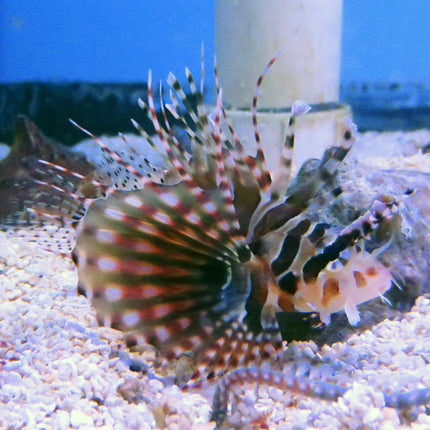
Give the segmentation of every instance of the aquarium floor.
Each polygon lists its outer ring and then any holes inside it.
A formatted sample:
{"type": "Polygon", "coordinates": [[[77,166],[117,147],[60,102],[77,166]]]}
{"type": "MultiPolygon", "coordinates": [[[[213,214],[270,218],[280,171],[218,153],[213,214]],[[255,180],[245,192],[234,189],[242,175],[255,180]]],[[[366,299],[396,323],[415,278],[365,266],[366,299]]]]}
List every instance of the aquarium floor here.
{"type": "MultiPolygon", "coordinates": [[[[97,327],[94,310],[87,299],[76,292],[77,275],[71,260],[45,251],[24,240],[0,233],[0,429],[94,429],[144,429],[162,428],[186,430],[215,429],[215,424],[209,422],[211,397],[206,393],[183,393],[175,385],[165,388],[160,381],[129,369],[119,331],[97,327]]],[[[414,308],[401,319],[381,322],[372,329],[354,335],[346,341],[318,349],[313,342],[294,342],[287,353],[286,371],[309,372],[309,366],[317,360],[324,364],[310,371],[311,376],[323,380],[330,377],[333,368],[338,368],[337,380],[351,383],[351,389],[335,403],[288,395],[275,401],[282,393],[260,389],[258,401],[251,386],[243,396],[244,402],[229,419],[233,424],[251,403],[261,413],[267,412],[266,429],[430,429],[430,417],[422,406],[400,416],[396,410],[384,407],[381,389],[400,391],[430,386],[430,300],[420,296],[414,308]]],[[[418,168],[429,172],[426,157],[420,156],[419,149],[430,140],[430,130],[414,133],[368,133],[360,140],[364,148],[384,139],[398,139],[402,149],[389,154],[382,150],[379,161],[374,155],[366,161],[393,168],[418,168]]],[[[132,354],[132,358],[147,364],[152,374],[153,351],[149,350],[132,354]]]]}

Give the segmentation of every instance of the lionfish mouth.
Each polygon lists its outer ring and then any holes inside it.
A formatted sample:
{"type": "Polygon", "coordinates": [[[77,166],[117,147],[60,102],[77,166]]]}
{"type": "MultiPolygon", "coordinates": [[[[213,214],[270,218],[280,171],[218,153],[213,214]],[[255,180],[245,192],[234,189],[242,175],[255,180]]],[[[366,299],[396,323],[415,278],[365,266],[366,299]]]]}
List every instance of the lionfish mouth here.
{"type": "Polygon", "coordinates": [[[203,66],[200,95],[190,72],[186,69],[186,76],[196,104],[191,104],[179,82],[171,73],[167,81],[171,88],[170,103],[161,102],[165,126],[160,126],[154,106],[150,73],[148,81],[148,103],[140,101],[140,105],[155,127],[157,136],[153,139],[134,121],[135,126],[163,161],[163,166],[154,166],[133,147],[126,158],[111,150],[99,140],[109,171],[108,176],[84,176],[44,160],[43,165],[51,173],[68,179],[54,185],[57,193],[61,188],[64,197],[61,209],[53,213],[39,207],[35,213],[46,223],[55,219],[59,230],[70,232],[87,209],[76,230],[77,238],[75,250],[80,285],[95,306],[100,323],[123,331],[129,347],[148,342],[155,346],[164,362],[191,351],[196,364],[194,377],[214,377],[238,366],[261,365],[284,347],[277,316],[280,311],[317,312],[324,323],[329,323],[331,313],[344,309],[352,325],[360,321],[356,305],[383,294],[391,285],[392,278],[387,268],[362,246],[363,239],[393,214],[392,206],[378,201],[358,219],[335,236],[329,224],[316,221],[318,213],[309,213],[310,202],[324,189],[326,200],[333,200],[343,192],[339,187],[329,190],[334,174],[355,141],[355,125],[346,118],[342,139],[330,148],[311,176],[290,190],[295,121],[298,116],[307,113],[308,107],[303,101],[293,104],[289,126],[275,171],[267,171],[257,124],[257,94],[264,77],[275,57],[258,79],[252,109],[257,154],[249,155],[234,130],[223,107],[222,92],[219,88],[215,109],[208,115],[203,96],[203,66]],[[167,109],[187,132],[189,144],[185,149],[167,120],[167,109]]]}

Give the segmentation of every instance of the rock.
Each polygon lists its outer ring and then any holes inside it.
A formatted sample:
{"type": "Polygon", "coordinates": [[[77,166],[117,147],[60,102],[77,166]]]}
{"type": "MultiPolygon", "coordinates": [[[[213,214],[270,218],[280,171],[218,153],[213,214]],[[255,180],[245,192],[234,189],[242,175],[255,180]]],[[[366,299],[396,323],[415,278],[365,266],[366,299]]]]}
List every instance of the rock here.
{"type": "Polygon", "coordinates": [[[79,428],[82,426],[94,426],[94,423],[93,418],[78,410],[72,410],[70,419],[71,425],[74,428],[79,428]]]}

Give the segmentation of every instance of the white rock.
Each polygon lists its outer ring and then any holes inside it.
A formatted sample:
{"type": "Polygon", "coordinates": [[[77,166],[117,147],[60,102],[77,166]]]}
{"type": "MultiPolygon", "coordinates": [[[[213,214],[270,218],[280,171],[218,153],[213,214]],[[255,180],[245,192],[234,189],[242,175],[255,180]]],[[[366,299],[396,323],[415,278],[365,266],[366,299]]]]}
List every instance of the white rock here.
{"type": "Polygon", "coordinates": [[[23,365],[23,363],[19,360],[13,360],[5,363],[5,364],[3,367],[4,370],[9,371],[16,370],[20,369],[23,365]]]}
{"type": "Polygon", "coordinates": [[[60,410],[56,412],[57,422],[60,430],[65,430],[69,429],[70,423],[70,416],[68,412],[60,410]]]}
{"type": "Polygon", "coordinates": [[[16,385],[20,384],[22,379],[20,374],[18,372],[12,371],[8,371],[10,372],[7,372],[4,378],[4,382],[8,384],[15,385],[16,385]]]}
{"type": "Polygon", "coordinates": [[[93,426],[94,424],[93,418],[78,410],[72,410],[70,417],[70,422],[72,427],[75,428],[79,428],[82,426],[93,426]]]}

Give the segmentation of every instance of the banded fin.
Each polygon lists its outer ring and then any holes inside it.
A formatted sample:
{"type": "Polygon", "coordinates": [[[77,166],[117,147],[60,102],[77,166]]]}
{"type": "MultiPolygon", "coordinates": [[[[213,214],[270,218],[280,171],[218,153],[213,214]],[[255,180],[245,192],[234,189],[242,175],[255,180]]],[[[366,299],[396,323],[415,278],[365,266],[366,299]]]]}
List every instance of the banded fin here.
{"type": "Polygon", "coordinates": [[[320,249],[318,245],[324,236],[328,225],[312,223],[306,219],[289,231],[282,243],[280,251],[276,258],[272,260],[271,267],[276,277],[280,290],[278,303],[281,308],[288,311],[293,309],[303,312],[319,312],[321,321],[327,324],[330,320],[330,314],[345,309],[350,324],[356,325],[360,319],[356,306],[376,297],[381,297],[392,285],[392,276],[389,270],[371,254],[357,245],[384,220],[394,217],[397,210],[377,201],[372,208],[346,228],[331,242],[320,249]]]}
{"type": "MultiPolygon", "coordinates": [[[[248,233],[248,237],[254,242],[253,246],[260,241],[269,242],[273,242],[271,237],[275,237],[279,235],[278,229],[285,229],[285,225],[296,217],[301,215],[307,208],[312,200],[325,185],[330,183],[339,165],[345,158],[356,139],[356,127],[349,119],[345,119],[343,137],[340,141],[339,146],[333,147],[328,149],[323,159],[313,174],[305,181],[299,184],[292,190],[288,191],[284,201],[274,206],[269,204],[266,211],[261,214],[254,222],[255,226],[253,230],[248,233]]],[[[343,190],[336,188],[330,192],[335,199],[343,190]]],[[[266,250],[271,245],[265,245],[266,250]]]]}
{"type": "Polygon", "coordinates": [[[80,154],[74,153],[60,144],[45,137],[28,118],[22,116],[17,119],[14,144],[8,156],[1,164],[3,176],[0,187],[0,192],[2,203],[0,211],[0,227],[10,233],[39,243],[44,247],[59,253],[69,253],[74,246],[74,228],[86,211],[86,198],[96,198],[104,194],[103,185],[91,179],[96,168],[80,154]]]}
{"type": "MultiPolygon", "coordinates": [[[[257,153],[254,157],[247,155],[229,123],[222,102],[222,90],[218,89],[217,104],[211,115],[206,116],[204,105],[192,106],[176,77],[169,75],[171,104],[162,108],[163,118],[167,108],[184,126],[189,138],[189,147],[182,146],[168,122],[162,127],[155,110],[150,73],[148,79],[148,102],[139,102],[155,128],[168,172],[174,180],[165,184],[148,181],[142,191],[117,192],[93,204],[83,223],[76,250],[80,280],[97,309],[100,322],[124,330],[129,347],[147,341],[157,347],[164,363],[189,351],[193,352],[197,365],[195,377],[220,375],[233,366],[265,361],[283,348],[277,318],[278,311],[302,310],[318,312],[326,322],[330,313],[346,307],[353,322],[357,319],[353,306],[364,297],[363,289],[352,299],[366,277],[356,269],[374,264],[374,257],[358,249],[357,241],[366,235],[365,223],[358,220],[359,232],[346,230],[327,246],[326,226],[312,222],[305,210],[325,185],[332,185],[333,175],[354,142],[354,125],[347,120],[340,145],[329,149],[324,158],[308,179],[285,191],[287,185],[278,180],[273,182],[270,173],[265,170],[256,119],[258,90],[268,67],[259,78],[253,102],[253,116],[257,153]],[[340,270],[334,263],[342,263],[343,253],[349,250],[350,255],[340,270]],[[283,282],[288,275],[294,279],[294,291],[289,290],[290,284],[283,282]],[[287,249],[286,239],[299,243],[295,249],[287,249]],[[181,114],[181,106],[185,106],[186,114],[181,114]]],[[[294,140],[294,118],[308,109],[300,103],[294,106],[278,177],[289,179],[288,165],[294,140]]],[[[377,266],[382,291],[391,278],[377,266]]],[[[197,93],[195,82],[186,69],[187,80],[193,96],[197,93]]],[[[331,196],[335,199],[342,189],[331,189],[331,196]]],[[[380,291],[368,287],[368,291],[373,298],[380,291]]]]}
{"type": "MultiPolygon", "coordinates": [[[[175,175],[177,182],[168,184],[147,183],[142,191],[116,192],[103,201],[94,202],[82,225],[76,249],[80,281],[98,311],[100,322],[125,331],[128,346],[145,342],[155,345],[164,361],[181,356],[186,351],[192,351],[198,364],[194,378],[216,376],[239,364],[258,363],[269,360],[271,355],[282,348],[282,340],[277,324],[261,325],[248,316],[247,302],[251,287],[249,262],[251,255],[238,218],[235,198],[238,194],[231,164],[241,159],[239,180],[245,188],[251,183],[254,188],[253,193],[260,195],[260,181],[252,179],[253,169],[261,167],[261,163],[242,154],[240,142],[234,147],[225,145],[221,124],[223,112],[222,91],[219,90],[216,107],[209,121],[202,104],[195,108],[189,104],[184,91],[175,77],[170,75],[172,111],[181,119],[179,100],[184,106],[195,127],[187,129],[191,144],[189,154],[180,146],[169,124],[161,128],[154,106],[150,74],[148,84],[148,103],[140,102],[141,106],[152,121],[166,159],[167,169],[175,175]]],[[[185,71],[193,95],[197,90],[190,73],[185,71]]]]}
{"type": "Polygon", "coordinates": [[[287,131],[278,166],[273,174],[273,180],[270,189],[270,200],[275,201],[283,198],[286,194],[291,177],[292,160],[293,160],[295,140],[295,124],[298,117],[307,113],[311,108],[308,104],[300,100],[295,102],[291,108],[291,113],[288,124],[287,131]]]}
{"type": "Polygon", "coordinates": [[[164,360],[180,356],[186,351],[193,351],[198,363],[195,377],[220,375],[233,366],[250,362],[259,363],[269,359],[271,354],[283,347],[279,331],[257,331],[247,327],[245,305],[250,289],[249,272],[246,262],[250,257],[249,250],[243,247],[240,236],[234,225],[227,222],[229,216],[221,190],[207,192],[186,181],[172,186],[149,184],[141,191],[115,193],[107,199],[94,202],[85,219],[77,242],[78,270],[80,281],[98,311],[100,322],[124,331],[129,346],[148,342],[156,346],[164,360]]]}
{"type": "Polygon", "coordinates": [[[94,143],[98,146],[100,153],[98,154],[91,153],[91,157],[95,159],[95,163],[97,168],[98,180],[105,185],[110,187],[115,190],[130,190],[141,189],[147,182],[151,181],[161,183],[165,182],[165,172],[161,160],[157,160],[157,164],[153,163],[149,160],[152,147],[157,145],[157,143],[149,143],[148,139],[134,139],[132,144],[124,135],[120,134],[119,137],[123,145],[119,145],[118,138],[110,138],[107,143],[93,135],[93,134],[72,120],[70,122],[90,137],[94,143]]]}

